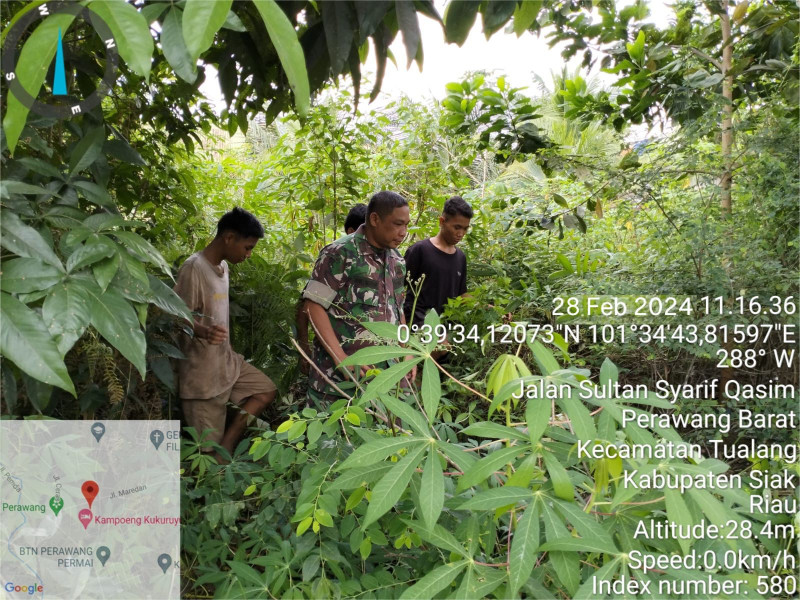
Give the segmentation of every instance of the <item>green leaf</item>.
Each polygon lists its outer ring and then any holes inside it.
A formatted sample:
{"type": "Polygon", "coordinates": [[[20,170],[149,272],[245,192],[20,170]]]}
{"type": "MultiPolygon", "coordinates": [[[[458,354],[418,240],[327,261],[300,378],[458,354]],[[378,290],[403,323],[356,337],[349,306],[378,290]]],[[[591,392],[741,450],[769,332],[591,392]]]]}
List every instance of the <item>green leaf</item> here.
{"type": "Polygon", "coordinates": [[[28,375],[42,382],[59,387],[75,395],[75,389],[58,348],[41,317],[10,294],[0,293],[0,353],[28,375]]]}
{"type": "Polygon", "coordinates": [[[100,293],[99,288],[86,287],[91,296],[91,323],[103,337],[136,367],[144,379],[146,368],[145,356],[146,348],[145,338],[135,311],[130,303],[126,300],[113,289],[109,289],[104,293],[100,293]]]}
{"type": "Polygon", "coordinates": [[[480,484],[490,477],[501,467],[512,461],[514,458],[526,450],[526,448],[521,446],[514,446],[492,452],[477,462],[461,476],[458,483],[457,490],[462,491],[470,487],[480,484]]]}
{"type": "Polygon", "coordinates": [[[358,365],[372,365],[395,358],[402,358],[415,352],[405,348],[393,346],[370,346],[359,350],[345,358],[340,364],[343,366],[358,365]]]}
{"type": "Polygon", "coordinates": [[[643,29],[640,29],[634,44],[626,43],[626,48],[631,59],[636,62],[640,63],[644,57],[645,34],[643,29]]]}
{"type": "Polygon", "coordinates": [[[516,439],[522,441],[527,441],[528,437],[523,433],[516,429],[492,422],[478,422],[464,429],[461,433],[468,436],[474,436],[493,439],[516,439]]]}
{"type": "Polygon", "coordinates": [[[241,585],[248,584],[260,588],[264,587],[265,583],[262,579],[262,574],[243,562],[228,560],[227,562],[231,570],[240,581],[241,585]]]}
{"type": "Polygon", "coordinates": [[[39,232],[22,222],[16,213],[3,209],[0,213],[0,244],[10,251],[22,257],[37,258],[63,272],[64,268],[61,262],[39,232]]]}
{"type": "Polygon", "coordinates": [[[456,43],[459,47],[466,41],[467,37],[475,22],[479,8],[481,4],[481,0],[460,0],[448,2],[445,9],[444,18],[446,41],[449,43],[456,43]]]}
{"type": "Polygon", "coordinates": [[[369,321],[362,324],[365,328],[375,335],[382,338],[393,341],[398,341],[398,325],[392,323],[381,321],[369,321]]]}
{"type": "Polygon", "coordinates": [[[542,380],[541,376],[528,375],[523,377],[516,377],[511,379],[497,390],[491,403],[488,409],[488,415],[491,416],[497,408],[505,402],[512,398],[521,388],[525,391],[527,384],[542,380]]]}
{"type": "Polygon", "coordinates": [[[223,25],[224,28],[239,32],[246,32],[247,30],[241,20],[233,11],[229,11],[229,12],[223,25]]]}
{"type": "Polygon", "coordinates": [[[31,404],[36,411],[41,414],[48,406],[52,397],[53,386],[49,385],[31,377],[22,372],[21,378],[24,383],[26,394],[31,404]]]}
{"type": "Polygon", "coordinates": [[[619,557],[612,560],[593,573],[589,573],[584,582],[574,595],[574,600],[597,600],[597,594],[595,590],[599,587],[601,582],[608,582],[612,581],[618,569],[621,559],[619,557]]]}
{"type": "Polygon", "coordinates": [[[728,509],[707,490],[692,488],[688,488],[688,495],[695,501],[709,521],[715,525],[722,528],[726,526],[729,519],[737,517],[734,512],[728,509]]]}
{"type": "Polygon", "coordinates": [[[334,525],[333,520],[330,514],[323,509],[319,508],[314,511],[314,517],[322,526],[329,527],[333,527],[334,525]]]}
{"type": "Polygon", "coordinates": [[[77,144],[70,154],[70,175],[73,176],[92,165],[102,154],[103,144],[105,140],[105,129],[102,124],[93,128],[86,133],[77,144]]]}
{"type": "Polygon", "coordinates": [[[275,48],[295,97],[295,105],[300,115],[305,116],[308,111],[310,103],[309,85],[304,53],[297,37],[297,33],[284,13],[274,0],[253,0],[254,3],[264,22],[271,40],[275,48]]]}
{"type": "Polygon", "coordinates": [[[439,405],[441,396],[441,385],[439,371],[436,365],[432,359],[426,358],[424,364],[422,379],[421,393],[424,410],[427,415],[429,424],[432,424],[437,415],[439,405]]]}
{"type": "Polygon", "coordinates": [[[307,425],[305,421],[295,421],[290,428],[287,433],[287,441],[291,441],[303,435],[305,432],[307,425]]]}
{"type": "Polygon", "coordinates": [[[358,401],[358,406],[381,395],[389,391],[392,387],[403,379],[423,358],[419,357],[414,359],[400,362],[382,371],[368,384],[364,393],[358,401]]]}
{"type": "MultiPolygon", "coordinates": [[[[666,510],[669,521],[682,525],[690,526],[694,524],[691,511],[688,508],[681,494],[676,490],[669,488],[665,488],[664,491],[666,510]]],[[[678,542],[685,555],[689,551],[692,544],[692,540],[679,537],[678,542]]]]}
{"type": "Polygon", "coordinates": [[[554,500],[555,504],[558,510],[575,528],[582,537],[591,538],[603,543],[606,547],[613,548],[615,546],[611,536],[594,517],[581,510],[573,503],[560,500],[554,500]]]}
{"type": "Polygon", "coordinates": [[[532,573],[539,545],[540,529],[538,503],[532,503],[528,507],[519,521],[513,539],[509,556],[509,587],[513,597],[517,592],[528,579],[532,573]]]}
{"type": "Polygon", "coordinates": [[[422,445],[408,452],[376,485],[373,489],[371,498],[361,529],[365,529],[391,509],[404,493],[426,447],[422,445]]]}
{"type": "Polygon", "coordinates": [[[18,162],[36,173],[43,175],[52,179],[63,179],[63,175],[59,169],[54,165],[44,160],[31,157],[22,157],[16,160],[18,162]]]}
{"type": "Polygon", "coordinates": [[[532,444],[537,444],[549,424],[551,416],[552,408],[551,401],[547,399],[533,398],[527,398],[525,415],[528,427],[530,440],[532,444]]]}
{"type": "Polygon", "coordinates": [[[367,560],[365,559],[370,555],[372,548],[372,541],[368,538],[364,538],[359,545],[359,553],[363,560],[367,560]]]}
{"type": "Polygon", "coordinates": [[[195,63],[201,54],[212,46],[216,32],[225,24],[232,4],[232,0],[188,0],[184,8],[182,24],[183,37],[192,62],[195,63]]]}
{"type": "MultiPolygon", "coordinates": [[[[506,581],[506,572],[502,569],[493,568],[480,565],[475,565],[473,568],[475,574],[474,581],[474,588],[471,584],[468,594],[470,599],[477,598],[488,598],[490,593],[506,581]]],[[[543,598],[541,595],[536,598],[543,598]]]]}
{"type": "Polygon", "coordinates": [[[612,384],[618,380],[618,370],[615,364],[610,359],[606,358],[603,362],[600,370],[598,384],[605,388],[606,388],[610,382],[612,384]]]}
{"type": "Polygon", "coordinates": [[[364,496],[366,492],[366,487],[358,487],[351,493],[346,502],[345,511],[349,511],[356,507],[360,503],[364,496]]]}
{"type": "Polygon", "coordinates": [[[550,476],[554,491],[557,496],[566,500],[572,500],[574,497],[574,488],[565,469],[554,455],[549,452],[543,452],[543,457],[546,468],[550,476]]]}
{"type": "MultiPolygon", "coordinates": [[[[558,551],[551,551],[548,555],[549,561],[552,566],[557,578],[570,594],[574,592],[580,583],[580,566],[578,554],[574,552],[558,551]]],[[[545,527],[545,540],[567,538],[570,534],[561,516],[549,506],[546,501],[543,505],[542,517],[545,527]]]]}
{"type": "Polygon", "coordinates": [[[146,167],[147,163],[142,157],[125,139],[113,139],[105,142],[104,147],[104,152],[115,158],[127,163],[146,167]]]}
{"type": "Polygon", "coordinates": [[[429,600],[441,591],[448,587],[468,564],[468,560],[462,560],[455,563],[449,563],[438,567],[428,573],[409,588],[399,597],[403,600],[429,600]]]}
{"type": "Polygon", "coordinates": [[[120,255],[117,253],[93,265],[93,273],[98,284],[99,284],[101,291],[105,291],[117,272],[120,262],[120,255]]]}
{"type": "Polygon", "coordinates": [[[115,209],[116,205],[106,189],[103,187],[95,183],[87,181],[73,181],[72,186],[79,189],[87,200],[104,208],[115,209]]]}
{"type": "Polygon", "coordinates": [[[483,31],[487,39],[504,25],[515,11],[517,3],[516,0],[495,0],[486,4],[482,12],[483,22],[483,31]]]}
{"type": "MultiPolygon", "coordinates": [[[[569,418],[574,432],[578,439],[584,441],[592,440],[597,438],[597,434],[593,419],[589,411],[579,398],[572,396],[563,396],[556,401],[569,418]]],[[[529,402],[535,402],[538,400],[529,400],[529,402]]]]}
{"type": "Polygon", "coordinates": [[[95,0],[88,5],[91,10],[99,15],[108,26],[112,33],[120,55],[131,70],[142,76],[145,80],[149,79],[154,43],[147,19],[131,4],[122,0],[95,0]]]}
{"type": "Polygon", "coordinates": [[[83,227],[92,231],[99,232],[106,230],[110,230],[117,226],[122,227],[136,222],[126,221],[121,215],[108,213],[109,212],[100,212],[92,215],[86,218],[82,224],[83,227]]]}
{"type": "Polygon", "coordinates": [[[423,522],[403,519],[404,522],[418,533],[422,539],[436,546],[467,557],[468,555],[465,549],[454,536],[454,535],[442,526],[437,524],[432,528],[427,527],[423,522]]]}
{"type": "Polygon", "coordinates": [[[467,568],[460,585],[454,594],[450,595],[449,598],[453,600],[472,600],[479,597],[474,591],[477,586],[476,565],[470,564],[467,568]]]}
{"type": "Polygon", "coordinates": [[[541,9],[543,4],[543,0],[528,0],[519,3],[515,10],[513,17],[513,26],[515,34],[519,37],[534,24],[541,9]]]}
{"type": "Polygon", "coordinates": [[[613,555],[617,554],[618,550],[612,546],[604,544],[597,540],[582,538],[578,538],[570,536],[552,539],[541,545],[539,549],[541,551],[589,552],[596,552],[613,555]]]}
{"type": "Polygon", "coordinates": [[[142,7],[142,14],[146,21],[150,24],[157,20],[169,5],[166,3],[159,3],[155,4],[152,4],[142,7]]]}
{"type": "Polygon", "coordinates": [[[68,259],[66,266],[68,273],[78,270],[88,265],[96,263],[117,253],[117,245],[105,236],[94,234],[86,242],[75,249],[68,259]]]}
{"type": "Polygon", "coordinates": [[[373,442],[369,442],[359,447],[339,465],[338,471],[360,467],[369,466],[390,456],[398,452],[402,449],[416,444],[427,443],[429,439],[406,436],[401,436],[377,440],[373,442]]]}
{"type": "Polygon", "coordinates": [[[13,194],[40,195],[48,193],[47,190],[40,186],[26,183],[21,181],[11,180],[7,180],[3,181],[0,181],[0,198],[9,198],[13,194]]]}
{"type": "Polygon", "coordinates": [[[429,528],[433,528],[438,520],[444,504],[444,476],[437,452],[435,447],[431,447],[422,476],[419,497],[420,510],[422,518],[429,528]]]}
{"type": "Polygon", "coordinates": [[[418,56],[420,48],[420,40],[421,36],[417,14],[412,0],[395,0],[395,8],[399,28],[402,32],[403,42],[406,49],[407,59],[407,68],[410,68],[412,63],[418,56]]]}
{"type": "Polygon", "coordinates": [[[555,371],[561,370],[561,368],[551,351],[544,346],[539,341],[535,341],[528,345],[534,355],[535,360],[540,370],[543,375],[549,375],[555,371]]]}
{"type": "Polygon", "coordinates": [[[307,434],[308,443],[313,444],[320,438],[323,431],[323,423],[320,421],[314,421],[309,424],[307,434]]]}
{"type": "Polygon", "coordinates": [[[168,313],[182,318],[190,322],[192,321],[191,311],[188,308],[185,303],[173,290],[159,279],[153,276],[148,274],[148,278],[151,293],[150,302],[164,311],[168,313]]]}
{"type": "Polygon", "coordinates": [[[0,279],[0,286],[4,292],[25,293],[47,289],[59,282],[64,276],[63,272],[51,265],[44,263],[40,259],[25,257],[2,261],[0,279]]]}
{"type": "Polygon", "coordinates": [[[458,506],[458,510],[493,510],[503,506],[514,505],[520,502],[528,502],[534,499],[532,491],[526,488],[511,486],[503,486],[503,487],[491,489],[487,491],[480,492],[465,502],[458,506]]]}
{"type": "Polygon", "coordinates": [[[389,395],[384,395],[381,399],[381,401],[389,411],[400,417],[404,421],[409,424],[421,435],[431,435],[430,427],[428,423],[419,412],[404,402],[389,395]]]}
{"type": "Polygon", "coordinates": [[[323,2],[318,5],[324,30],[332,74],[336,75],[342,72],[350,54],[354,39],[356,20],[352,4],[348,2],[323,2]]]}
{"type": "Polygon", "coordinates": [[[113,231],[116,238],[139,258],[156,266],[171,278],[172,274],[171,269],[157,249],[149,242],[134,232],[124,231],[113,231]]]}
{"type": "MultiPolygon", "coordinates": [[[[21,49],[17,62],[15,74],[22,87],[33,97],[37,97],[56,52],[59,30],[66,33],[75,16],[71,14],[61,13],[51,15],[43,20],[33,31],[21,49]]],[[[12,155],[17,144],[21,133],[24,128],[29,109],[10,92],[6,99],[7,105],[6,112],[3,122],[3,128],[9,151],[12,155]]]]}
{"type": "Polygon", "coordinates": [[[340,489],[347,490],[370,484],[371,482],[375,481],[392,467],[394,463],[383,462],[364,467],[360,467],[349,469],[330,484],[329,489],[333,490],[340,489]]]}
{"type": "Polygon", "coordinates": [[[85,330],[91,319],[90,307],[91,297],[83,285],[69,280],[64,283],[54,287],[45,299],[42,310],[43,318],[51,334],[56,341],[61,356],[65,356],[85,330]]]}
{"type": "Polygon", "coordinates": [[[182,13],[174,4],[168,12],[162,23],[162,30],[159,38],[164,56],[180,78],[189,83],[194,83],[197,78],[196,61],[192,59],[186,46],[183,36],[182,21],[182,13]]]}

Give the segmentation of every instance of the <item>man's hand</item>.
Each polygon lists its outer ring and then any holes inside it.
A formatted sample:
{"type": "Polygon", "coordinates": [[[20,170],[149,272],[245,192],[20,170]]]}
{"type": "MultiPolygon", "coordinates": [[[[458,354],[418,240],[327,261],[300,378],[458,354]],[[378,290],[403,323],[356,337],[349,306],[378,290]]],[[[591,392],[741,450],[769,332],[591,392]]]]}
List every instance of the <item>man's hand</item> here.
{"type": "Polygon", "coordinates": [[[200,331],[196,331],[196,334],[202,339],[204,339],[214,346],[223,343],[228,337],[228,329],[219,325],[210,325],[212,326],[203,327],[200,331]]]}

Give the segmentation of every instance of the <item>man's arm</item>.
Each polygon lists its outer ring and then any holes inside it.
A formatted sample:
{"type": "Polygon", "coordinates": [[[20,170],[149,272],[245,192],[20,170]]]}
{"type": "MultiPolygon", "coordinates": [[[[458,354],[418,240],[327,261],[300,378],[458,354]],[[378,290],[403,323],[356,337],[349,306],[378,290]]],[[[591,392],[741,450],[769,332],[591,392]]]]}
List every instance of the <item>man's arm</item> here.
{"type": "Polygon", "coordinates": [[[336,366],[347,357],[334,331],[329,317],[325,308],[319,304],[310,300],[305,300],[305,307],[308,317],[322,345],[332,358],[336,366]]]}
{"type": "Polygon", "coordinates": [[[304,306],[312,325],[321,344],[331,357],[336,366],[347,356],[342,347],[337,335],[334,330],[327,310],[335,301],[339,292],[346,287],[346,273],[348,261],[340,248],[329,246],[323,249],[315,265],[310,278],[303,292],[304,306]]]}

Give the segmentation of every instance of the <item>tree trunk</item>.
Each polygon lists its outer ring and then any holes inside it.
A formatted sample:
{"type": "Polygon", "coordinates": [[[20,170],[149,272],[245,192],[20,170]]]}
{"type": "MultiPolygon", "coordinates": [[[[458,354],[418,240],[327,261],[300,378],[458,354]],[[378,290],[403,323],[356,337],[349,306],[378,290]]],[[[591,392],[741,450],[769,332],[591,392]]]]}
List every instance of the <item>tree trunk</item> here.
{"type": "Polygon", "coordinates": [[[730,73],[732,66],[732,53],[733,49],[731,31],[731,21],[728,12],[728,0],[721,0],[722,4],[721,24],[722,42],[722,92],[724,103],[722,111],[721,134],[721,145],[723,164],[723,171],[721,181],[721,217],[726,220],[731,214],[732,208],[731,195],[732,173],[732,162],[733,130],[732,124],[733,106],[732,102],[733,84],[733,77],[730,73]]]}

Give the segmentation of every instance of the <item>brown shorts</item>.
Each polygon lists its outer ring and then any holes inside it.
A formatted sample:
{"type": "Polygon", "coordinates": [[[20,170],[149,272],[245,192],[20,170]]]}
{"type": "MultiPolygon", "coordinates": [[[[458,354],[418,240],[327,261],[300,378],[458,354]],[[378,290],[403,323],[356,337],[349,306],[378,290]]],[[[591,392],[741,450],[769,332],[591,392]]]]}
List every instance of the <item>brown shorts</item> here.
{"type": "Polygon", "coordinates": [[[272,392],[276,390],[274,383],[262,372],[248,363],[243,361],[239,376],[232,387],[217,396],[207,399],[181,399],[183,412],[188,425],[194,427],[200,435],[206,429],[212,430],[205,438],[217,443],[221,441],[225,428],[228,401],[234,404],[241,405],[245,399],[255,394],[272,392]]]}

